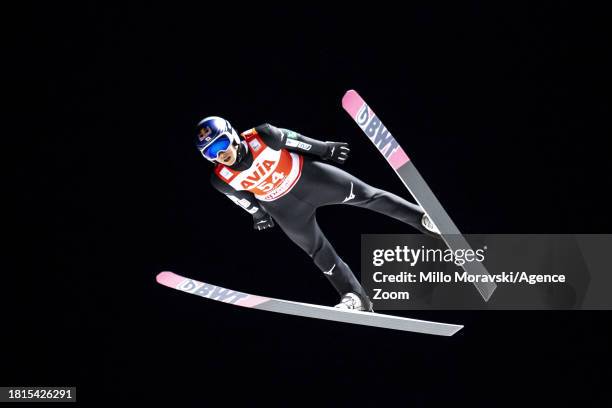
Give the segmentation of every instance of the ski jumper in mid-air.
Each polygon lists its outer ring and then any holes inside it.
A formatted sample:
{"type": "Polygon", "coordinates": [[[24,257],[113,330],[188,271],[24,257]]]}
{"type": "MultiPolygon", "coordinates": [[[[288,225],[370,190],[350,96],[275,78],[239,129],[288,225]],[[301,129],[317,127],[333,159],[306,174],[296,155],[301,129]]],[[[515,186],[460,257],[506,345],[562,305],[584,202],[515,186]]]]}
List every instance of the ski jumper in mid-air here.
{"type": "Polygon", "coordinates": [[[210,180],[213,186],[253,216],[254,229],[261,230],[273,227],[276,222],[289,238],[307,253],[340,294],[342,299],[336,307],[347,309],[372,311],[372,303],[349,267],[338,255],[319,227],[316,218],[316,209],[324,205],[343,204],[370,209],[401,221],[427,234],[434,235],[439,233],[421,207],[391,193],[371,186],[352,175],[326,162],[344,164],[350,151],[346,143],[315,140],[292,131],[266,124],[255,127],[238,135],[229,122],[219,117],[212,116],[204,119],[198,124],[197,147],[205,158],[216,165],[210,180]]]}

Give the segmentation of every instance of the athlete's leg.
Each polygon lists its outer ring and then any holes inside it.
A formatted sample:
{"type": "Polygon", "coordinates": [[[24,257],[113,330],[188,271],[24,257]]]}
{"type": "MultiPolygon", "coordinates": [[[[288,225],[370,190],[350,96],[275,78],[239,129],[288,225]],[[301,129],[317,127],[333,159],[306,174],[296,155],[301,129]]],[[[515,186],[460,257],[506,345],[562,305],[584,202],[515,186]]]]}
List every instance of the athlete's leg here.
{"type": "Polygon", "coordinates": [[[354,292],[367,299],[365,291],[349,267],[338,255],[321,230],[316,220],[315,213],[315,207],[295,197],[291,193],[273,202],[262,203],[263,207],[270,213],[278,225],[292,241],[305,251],[333,285],[338,292],[342,295],[348,292],[354,292]]]}
{"type": "Polygon", "coordinates": [[[392,193],[373,187],[347,172],[325,163],[317,162],[309,162],[304,164],[302,179],[299,188],[295,193],[300,195],[316,207],[334,204],[346,204],[369,209],[396,219],[412,226],[422,232],[430,234],[422,223],[424,212],[422,208],[392,193]]]}

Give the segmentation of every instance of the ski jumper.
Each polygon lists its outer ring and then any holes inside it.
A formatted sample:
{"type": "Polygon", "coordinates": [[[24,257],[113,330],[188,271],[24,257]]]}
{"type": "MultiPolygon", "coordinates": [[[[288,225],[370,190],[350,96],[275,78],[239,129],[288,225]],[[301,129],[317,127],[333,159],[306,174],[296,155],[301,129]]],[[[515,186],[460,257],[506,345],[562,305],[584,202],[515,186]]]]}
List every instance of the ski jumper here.
{"type": "Polygon", "coordinates": [[[251,214],[256,220],[269,214],[292,241],[305,251],[341,295],[352,291],[367,299],[367,295],[349,267],[338,255],[319,227],[316,218],[316,210],[323,205],[344,204],[369,209],[396,219],[412,226],[422,232],[428,233],[421,222],[424,211],[418,206],[396,195],[369,185],[352,175],[334,166],[317,160],[328,155],[328,145],[324,142],[309,138],[292,131],[265,124],[240,134],[244,139],[239,147],[238,158],[235,164],[229,167],[218,163],[211,178],[213,186],[251,214]]]}

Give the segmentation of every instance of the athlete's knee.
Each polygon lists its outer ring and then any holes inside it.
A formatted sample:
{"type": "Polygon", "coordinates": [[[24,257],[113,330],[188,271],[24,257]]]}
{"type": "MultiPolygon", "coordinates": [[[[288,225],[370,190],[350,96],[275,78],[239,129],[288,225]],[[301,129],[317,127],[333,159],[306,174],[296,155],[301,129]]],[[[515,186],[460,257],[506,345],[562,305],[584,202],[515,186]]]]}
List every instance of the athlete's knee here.
{"type": "Polygon", "coordinates": [[[309,253],[313,261],[319,268],[324,269],[328,269],[331,263],[334,263],[340,259],[333,248],[332,249],[331,244],[323,242],[320,246],[315,247],[311,253],[309,253]]]}
{"type": "Polygon", "coordinates": [[[320,260],[322,256],[326,251],[324,251],[325,246],[321,243],[319,243],[319,244],[312,247],[310,251],[307,251],[308,254],[313,260],[316,263],[320,260]]]}
{"type": "Polygon", "coordinates": [[[374,202],[378,202],[391,201],[391,194],[383,190],[378,189],[374,188],[364,189],[362,197],[364,204],[369,204],[374,202]]]}

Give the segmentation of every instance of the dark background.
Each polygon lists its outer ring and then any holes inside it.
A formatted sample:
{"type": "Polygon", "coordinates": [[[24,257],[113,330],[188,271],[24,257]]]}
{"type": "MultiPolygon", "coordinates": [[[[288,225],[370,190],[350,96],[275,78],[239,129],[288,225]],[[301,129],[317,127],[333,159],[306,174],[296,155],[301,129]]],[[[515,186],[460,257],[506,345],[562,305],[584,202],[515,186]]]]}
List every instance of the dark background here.
{"type": "MultiPolygon", "coordinates": [[[[602,10],[565,2],[525,6],[480,3],[407,5],[406,11],[378,8],[377,4],[341,6],[339,11],[305,6],[292,12],[279,8],[155,6],[142,3],[111,7],[93,1],[69,5],[38,5],[7,18],[19,21],[10,34],[9,80],[18,86],[10,112],[19,129],[8,138],[7,159],[16,159],[6,200],[16,205],[7,216],[3,321],[0,381],[3,385],[77,385],[81,404],[111,399],[205,405],[218,398],[227,404],[277,401],[286,407],[311,400],[319,405],[396,401],[399,406],[436,406],[446,402],[498,407],[506,403],[602,406],[609,400],[610,356],[610,313],[602,312],[403,312],[398,314],[466,325],[464,330],[449,339],[246,310],[169,290],[155,283],[155,275],[163,269],[249,293],[329,305],[336,303],[337,294],[307,257],[278,230],[253,232],[249,216],[211,188],[208,182],[211,167],[193,147],[194,126],[200,118],[213,114],[227,117],[238,130],[269,122],[316,138],[350,142],[353,154],[344,168],[370,183],[408,197],[397,177],[341,107],[341,97],[347,89],[357,89],[395,135],[459,227],[464,233],[611,233],[609,212],[610,62],[609,19],[602,10]]],[[[321,209],[319,223],[344,259],[358,270],[360,233],[411,233],[399,222],[363,210],[342,207],[321,209]]]]}

